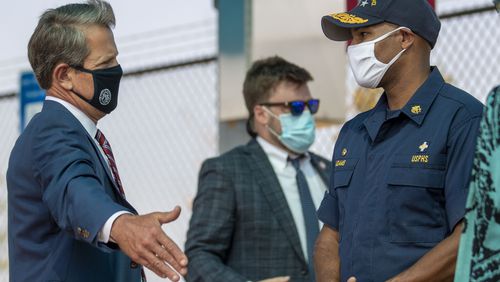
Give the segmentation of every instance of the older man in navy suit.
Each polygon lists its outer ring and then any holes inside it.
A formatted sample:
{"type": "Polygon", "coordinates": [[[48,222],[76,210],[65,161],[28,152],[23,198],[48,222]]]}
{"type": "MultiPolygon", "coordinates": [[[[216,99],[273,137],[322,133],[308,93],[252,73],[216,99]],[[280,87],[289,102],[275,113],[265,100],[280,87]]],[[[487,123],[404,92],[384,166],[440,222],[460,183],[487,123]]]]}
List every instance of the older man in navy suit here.
{"type": "Polygon", "coordinates": [[[42,112],[34,117],[18,140],[11,154],[8,173],[9,237],[10,281],[72,281],[79,282],[140,281],[144,276],[143,265],[162,277],[177,281],[181,278],[175,271],[184,276],[187,272],[187,258],[170,238],[161,230],[161,225],[175,220],[181,211],[177,206],[172,212],[160,212],[139,216],[135,210],[127,201],[110,145],[101,131],[96,126],[98,121],[116,108],[118,91],[122,70],[116,59],[118,53],[111,29],[115,23],[114,11],[106,1],[93,0],[83,4],[71,4],[47,11],[42,15],[29,44],[29,59],[39,83],[48,93],[42,112]]]}

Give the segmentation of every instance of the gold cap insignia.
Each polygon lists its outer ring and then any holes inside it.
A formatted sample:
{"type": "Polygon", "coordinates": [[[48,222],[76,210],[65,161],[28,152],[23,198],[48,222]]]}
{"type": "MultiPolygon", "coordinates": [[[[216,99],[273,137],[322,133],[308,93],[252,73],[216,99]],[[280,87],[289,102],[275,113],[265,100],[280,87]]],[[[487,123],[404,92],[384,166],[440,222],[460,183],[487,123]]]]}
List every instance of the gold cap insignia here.
{"type": "Polygon", "coordinates": [[[331,14],[330,16],[335,19],[343,23],[352,24],[360,24],[368,22],[368,19],[364,19],[355,15],[346,13],[340,13],[336,14],[331,14]]]}

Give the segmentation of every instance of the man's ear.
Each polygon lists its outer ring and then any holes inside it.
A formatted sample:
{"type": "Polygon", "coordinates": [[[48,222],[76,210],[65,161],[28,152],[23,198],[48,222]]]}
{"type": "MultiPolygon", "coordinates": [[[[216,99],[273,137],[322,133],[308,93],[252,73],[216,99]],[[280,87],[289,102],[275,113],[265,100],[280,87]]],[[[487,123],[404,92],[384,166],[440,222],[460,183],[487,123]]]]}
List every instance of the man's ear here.
{"type": "Polygon", "coordinates": [[[414,45],[416,39],[416,35],[412,32],[405,29],[403,29],[401,30],[402,34],[402,39],[403,37],[401,44],[403,45],[401,46],[403,49],[407,49],[414,45]]]}
{"type": "Polygon", "coordinates": [[[52,82],[59,85],[63,88],[68,91],[71,91],[73,88],[73,80],[75,77],[75,70],[68,65],[69,64],[59,63],[61,64],[57,64],[53,71],[52,82]]]}
{"type": "Polygon", "coordinates": [[[264,106],[259,105],[255,105],[253,109],[255,123],[258,124],[265,126],[266,125],[269,123],[270,116],[268,112],[264,109],[264,106]]]}

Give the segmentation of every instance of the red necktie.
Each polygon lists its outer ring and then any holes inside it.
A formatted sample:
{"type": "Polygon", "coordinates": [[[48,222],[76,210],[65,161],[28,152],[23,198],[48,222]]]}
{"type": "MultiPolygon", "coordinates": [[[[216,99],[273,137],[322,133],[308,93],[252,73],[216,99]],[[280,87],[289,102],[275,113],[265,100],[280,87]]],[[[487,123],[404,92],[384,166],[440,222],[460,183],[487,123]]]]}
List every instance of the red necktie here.
{"type": "MultiPolygon", "coordinates": [[[[95,137],[102,149],[108,160],[110,169],[111,169],[119,194],[125,199],[125,195],[121,180],[118,171],[110,143],[108,141],[105,137],[103,133],[98,129],[95,137]]],[[[141,270],[141,277],[143,282],[147,282],[145,274],[144,269],[143,267],[141,270]]]]}
{"type": "Polygon", "coordinates": [[[108,160],[110,169],[111,169],[119,194],[125,199],[125,195],[124,191],[118,171],[114,157],[112,151],[110,144],[103,134],[100,130],[97,130],[96,136],[95,137],[100,145],[102,149],[108,160]]]}

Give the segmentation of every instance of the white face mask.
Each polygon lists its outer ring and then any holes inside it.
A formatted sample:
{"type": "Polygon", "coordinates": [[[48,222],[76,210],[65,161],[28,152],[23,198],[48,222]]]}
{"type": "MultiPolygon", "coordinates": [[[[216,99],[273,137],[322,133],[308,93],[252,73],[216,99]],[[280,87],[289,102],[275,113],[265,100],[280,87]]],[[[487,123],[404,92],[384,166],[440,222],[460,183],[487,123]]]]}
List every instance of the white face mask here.
{"type": "Polygon", "coordinates": [[[375,55],[375,44],[389,37],[390,35],[399,30],[408,28],[404,27],[400,27],[377,38],[371,41],[349,46],[348,49],[348,58],[355,78],[359,85],[368,88],[377,88],[385,74],[388,70],[402,55],[406,50],[405,48],[399,53],[387,64],[379,61],[375,55]]]}

